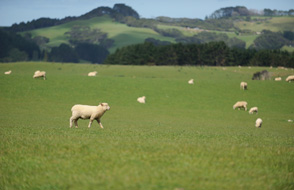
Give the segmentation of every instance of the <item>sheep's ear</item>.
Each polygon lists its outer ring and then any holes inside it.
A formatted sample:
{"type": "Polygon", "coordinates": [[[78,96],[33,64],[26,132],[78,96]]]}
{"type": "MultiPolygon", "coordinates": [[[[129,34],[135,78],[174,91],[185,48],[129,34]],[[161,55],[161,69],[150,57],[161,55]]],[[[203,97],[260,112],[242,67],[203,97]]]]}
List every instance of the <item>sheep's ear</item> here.
{"type": "Polygon", "coordinates": [[[102,102],[100,105],[103,106],[104,106],[102,102]]]}

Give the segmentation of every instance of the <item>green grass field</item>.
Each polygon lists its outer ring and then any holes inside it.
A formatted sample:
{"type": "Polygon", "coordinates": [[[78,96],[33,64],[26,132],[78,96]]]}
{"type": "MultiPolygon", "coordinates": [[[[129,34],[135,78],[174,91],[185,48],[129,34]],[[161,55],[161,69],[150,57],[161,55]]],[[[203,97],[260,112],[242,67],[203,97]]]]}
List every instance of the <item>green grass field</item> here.
{"type": "Polygon", "coordinates": [[[294,83],[284,82],[287,75],[294,74],[294,70],[287,70],[256,67],[251,68],[243,67],[184,67],[118,66],[80,64],[69,64],[34,62],[0,64],[0,189],[8,190],[13,189],[84,189],[155,189],[178,190],[201,189],[294,189],[294,123],[287,120],[294,119],[294,83]],[[104,129],[94,122],[91,128],[87,128],[88,120],[79,120],[79,128],[69,128],[70,109],[75,104],[96,105],[101,102],[108,102],[111,108],[102,118],[104,129]],[[281,76],[284,81],[251,81],[252,73],[266,69],[274,76],[281,76]],[[244,111],[232,110],[233,103],[240,100],[248,101],[248,107],[259,106],[259,114],[250,115],[244,111]],[[47,80],[31,78],[35,70],[46,70],[47,80]],[[242,80],[248,83],[248,91],[240,90],[239,85],[242,80]],[[259,117],[263,119],[263,127],[255,128],[255,120],[259,117]],[[146,95],[146,104],[140,104],[136,102],[137,97],[146,95]],[[87,73],[94,70],[98,71],[98,77],[88,77],[87,73]],[[189,85],[187,81],[194,77],[195,85],[189,85]],[[4,71],[12,69],[12,75],[4,75],[4,71]]]}
{"type": "MultiPolygon", "coordinates": [[[[273,17],[266,21],[262,21],[249,22],[245,21],[239,22],[235,22],[235,26],[241,29],[242,30],[249,30],[257,32],[261,32],[263,30],[270,30],[274,32],[287,31],[293,31],[294,21],[293,17],[289,17],[285,16],[286,17],[273,17]]],[[[266,17],[262,18],[261,16],[261,19],[263,19],[266,17]]]]}

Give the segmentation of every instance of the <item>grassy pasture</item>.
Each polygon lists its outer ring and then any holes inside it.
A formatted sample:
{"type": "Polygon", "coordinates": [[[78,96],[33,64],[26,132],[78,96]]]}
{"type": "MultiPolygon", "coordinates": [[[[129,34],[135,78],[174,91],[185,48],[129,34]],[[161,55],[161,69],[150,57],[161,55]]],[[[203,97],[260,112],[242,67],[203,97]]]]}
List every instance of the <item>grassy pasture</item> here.
{"type": "Polygon", "coordinates": [[[273,17],[266,21],[260,21],[251,22],[245,21],[239,22],[235,22],[235,26],[243,30],[249,30],[257,32],[261,32],[263,30],[270,30],[274,32],[285,31],[293,31],[294,21],[293,17],[273,17]]]}
{"type": "Polygon", "coordinates": [[[294,124],[286,121],[294,118],[294,83],[286,83],[285,78],[290,74],[294,74],[294,70],[286,70],[254,67],[250,69],[246,67],[187,67],[114,66],[82,64],[72,64],[23,62],[19,63],[0,64],[0,189],[173,189],[294,189],[294,124]],[[69,127],[70,108],[76,103],[94,105],[100,102],[108,102],[111,108],[102,118],[103,130],[94,122],[91,128],[87,128],[88,120],[79,120],[79,129],[69,127]],[[281,76],[284,81],[251,81],[252,73],[267,69],[275,76],[281,76]],[[260,112],[256,115],[250,115],[246,112],[231,109],[237,100],[247,100],[249,107],[258,106],[260,112]],[[48,80],[32,79],[35,70],[46,70],[48,80]],[[261,129],[254,128],[254,122],[259,117],[263,119],[263,125],[261,129]],[[239,89],[240,81],[247,81],[249,90],[245,91],[239,89]],[[146,104],[136,103],[136,97],[146,95],[146,104]],[[98,70],[98,77],[87,77],[87,72],[98,70]],[[195,84],[189,86],[187,82],[191,78],[195,78],[195,84]],[[4,71],[12,69],[12,75],[3,75],[4,71]]]}

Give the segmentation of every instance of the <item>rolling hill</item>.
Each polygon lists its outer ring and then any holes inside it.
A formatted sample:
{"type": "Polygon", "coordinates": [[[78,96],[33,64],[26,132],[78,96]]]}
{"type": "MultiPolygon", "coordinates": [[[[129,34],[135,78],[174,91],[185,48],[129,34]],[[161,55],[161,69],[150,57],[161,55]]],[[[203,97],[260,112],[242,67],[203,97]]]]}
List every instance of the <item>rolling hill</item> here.
{"type": "MultiPolygon", "coordinates": [[[[281,49],[290,52],[294,51],[294,30],[292,29],[294,24],[294,18],[291,11],[283,12],[288,16],[270,15],[255,15],[249,11],[246,7],[230,7],[218,10],[210,17],[204,20],[198,19],[159,17],[153,19],[139,18],[139,14],[130,7],[123,4],[116,4],[113,8],[105,7],[99,7],[85,14],[78,17],[66,17],[63,19],[40,18],[26,23],[15,24],[10,27],[0,29],[0,47],[2,50],[0,53],[0,62],[27,61],[33,61],[40,60],[54,62],[72,62],[76,63],[80,62],[103,63],[107,56],[115,52],[119,49],[136,44],[141,44],[146,41],[153,43],[154,46],[162,45],[183,44],[204,45],[213,42],[224,42],[225,46],[232,49],[249,50],[263,50],[272,51],[281,49]],[[221,15],[217,18],[211,18],[217,15],[221,15]]],[[[280,64],[274,63],[272,66],[280,64]]]]}
{"type": "Polygon", "coordinates": [[[65,34],[66,32],[70,31],[73,26],[88,26],[92,29],[99,29],[103,32],[107,33],[108,37],[114,40],[114,46],[109,50],[112,52],[117,48],[129,45],[138,43],[142,43],[147,38],[153,38],[166,41],[174,42],[174,39],[170,37],[165,37],[159,34],[153,30],[148,28],[140,28],[130,27],[125,24],[118,23],[113,21],[111,17],[104,15],[105,16],[95,17],[90,19],[84,20],[79,20],[66,23],[61,25],[29,31],[33,36],[42,36],[46,37],[50,39],[50,42],[46,45],[49,47],[59,46],[62,43],[70,44],[65,34]]]}
{"type": "MultiPolygon", "coordinates": [[[[65,33],[70,31],[75,26],[85,26],[89,27],[93,30],[98,29],[107,34],[107,38],[108,38],[114,41],[113,45],[109,49],[110,52],[114,52],[118,48],[125,46],[144,42],[146,38],[153,38],[158,40],[176,43],[176,36],[169,31],[176,31],[183,37],[190,37],[198,34],[202,32],[208,32],[218,34],[224,34],[231,38],[236,38],[246,42],[246,49],[250,46],[263,30],[269,30],[274,32],[293,31],[294,21],[294,17],[290,16],[267,17],[263,16],[253,16],[248,19],[248,17],[243,17],[215,19],[202,20],[198,19],[187,19],[183,18],[177,19],[164,17],[153,19],[142,19],[126,16],[119,20],[110,14],[102,14],[100,9],[98,7],[96,10],[100,10],[98,15],[93,14],[94,10],[79,17],[74,19],[71,19],[67,22],[53,26],[26,31],[21,34],[28,33],[32,34],[32,37],[41,36],[49,38],[49,42],[44,46],[48,48],[56,47],[62,43],[70,44],[69,40],[65,33]]],[[[287,47],[287,50],[293,51],[292,47],[287,47]]]]}

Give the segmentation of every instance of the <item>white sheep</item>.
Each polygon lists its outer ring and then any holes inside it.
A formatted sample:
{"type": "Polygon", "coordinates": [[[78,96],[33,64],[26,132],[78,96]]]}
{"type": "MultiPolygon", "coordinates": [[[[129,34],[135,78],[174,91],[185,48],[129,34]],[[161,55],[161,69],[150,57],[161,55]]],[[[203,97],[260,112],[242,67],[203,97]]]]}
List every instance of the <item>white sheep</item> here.
{"type": "Polygon", "coordinates": [[[255,127],[260,128],[262,125],[262,119],[260,118],[258,118],[255,123],[255,127]]]}
{"type": "Polygon", "coordinates": [[[90,72],[89,71],[88,76],[96,76],[97,75],[97,71],[92,71],[94,72],[90,72]]]}
{"type": "Polygon", "coordinates": [[[245,101],[240,101],[236,102],[233,106],[233,109],[239,108],[237,109],[240,110],[240,108],[244,108],[246,112],[247,110],[247,102],[245,101]]]}
{"type": "Polygon", "coordinates": [[[276,76],[275,81],[281,81],[283,79],[281,77],[277,77],[276,76]]]}
{"type": "Polygon", "coordinates": [[[45,71],[41,71],[37,70],[37,72],[36,70],[33,76],[33,78],[36,78],[43,77],[44,80],[46,80],[46,72],[45,71]]]}
{"type": "Polygon", "coordinates": [[[258,113],[258,107],[253,107],[249,110],[249,114],[253,114],[254,112],[258,113]]]}
{"type": "Polygon", "coordinates": [[[103,127],[101,122],[101,118],[106,111],[111,109],[110,108],[108,104],[109,103],[102,103],[97,106],[81,105],[79,104],[75,105],[71,108],[72,114],[72,115],[70,118],[70,128],[72,128],[73,122],[75,123],[75,127],[78,128],[78,124],[77,123],[78,119],[90,119],[90,121],[88,127],[89,128],[90,128],[93,121],[96,120],[102,129],[103,127]]]}
{"type": "Polygon", "coordinates": [[[146,97],[144,96],[137,98],[137,101],[140,103],[145,103],[146,97]]]}
{"type": "Polygon", "coordinates": [[[190,79],[188,82],[188,84],[194,84],[194,79],[190,79]]]}
{"type": "Polygon", "coordinates": [[[12,71],[10,69],[8,72],[7,70],[4,74],[8,75],[11,74],[12,71]]]}
{"type": "Polygon", "coordinates": [[[245,82],[241,82],[240,85],[240,89],[246,90],[247,88],[247,83],[245,82]]]}
{"type": "Polygon", "coordinates": [[[286,82],[289,82],[294,81],[294,75],[291,75],[286,78],[286,82]]]}

